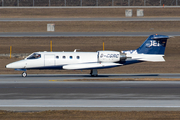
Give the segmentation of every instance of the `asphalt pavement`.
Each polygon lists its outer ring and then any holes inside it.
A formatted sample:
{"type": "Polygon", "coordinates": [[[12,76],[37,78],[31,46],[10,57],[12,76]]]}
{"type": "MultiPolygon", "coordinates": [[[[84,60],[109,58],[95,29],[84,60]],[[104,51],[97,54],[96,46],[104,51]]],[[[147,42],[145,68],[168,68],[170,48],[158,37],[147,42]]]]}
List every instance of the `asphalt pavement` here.
{"type": "Polygon", "coordinates": [[[65,9],[69,8],[67,9],[71,8],[73,9],[76,8],[81,8],[79,9],[83,8],[87,9],[85,8],[179,8],[180,6],[163,6],[165,7],[161,6],[0,6],[0,9],[15,9],[13,8],[18,9],[53,9],[51,8],[58,9],[65,9]]]}
{"type": "Polygon", "coordinates": [[[21,77],[21,74],[14,74],[0,75],[0,83],[15,83],[13,82],[20,83],[49,83],[49,81],[61,81],[65,80],[82,79],[103,79],[124,78],[180,78],[180,74],[176,73],[172,74],[173,73],[142,73],[140,74],[98,74],[98,76],[96,77],[91,77],[90,74],[27,74],[27,77],[25,78],[21,77]]]}
{"type": "Polygon", "coordinates": [[[129,36],[133,37],[140,36],[148,36],[153,34],[157,34],[173,36],[180,36],[180,32],[0,32],[0,37],[111,37],[116,36],[114,37],[123,36],[129,36]]]}
{"type": "Polygon", "coordinates": [[[180,17],[161,17],[157,18],[159,17],[154,18],[150,17],[149,18],[143,17],[125,17],[127,18],[123,17],[125,18],[0,18],[0,21],[3,22],[18,22],[16,21],[24,22],[29,21],[27,22],[43,21],[180,21],[180,17]]]}
{"type": "Polygon", "coordinates": [[[116,111],[132,111],[130,110],[139,111],[175,111],[180,110],[180,81],[110,81],[63,81],[69,79],[81,79],[114,78],[180,78],[180,74],[159,74],[153,73],[155,74],[100,74],[99,77],[90,77],[90,75],[82,74],[73,74],[57,75],[29,74],[27,78],[22,78],[21,75],[0,75],[0,110],[28,111],[57,110],[93,110],[116,111]]]}

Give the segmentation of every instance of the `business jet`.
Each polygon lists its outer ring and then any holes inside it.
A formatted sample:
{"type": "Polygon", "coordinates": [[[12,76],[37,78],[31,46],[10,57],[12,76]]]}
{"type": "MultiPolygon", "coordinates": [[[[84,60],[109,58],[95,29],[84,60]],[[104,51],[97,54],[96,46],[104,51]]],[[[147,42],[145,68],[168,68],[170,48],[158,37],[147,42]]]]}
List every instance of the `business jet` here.
{"type": "Polygon", "coordinates": [[[98,72],[97,71],[98,69],[102,69],[116,67],[135,63],[148,61],[151,62],[161,62],[165,61],[163,57],[164,55],[167,39],[169,39],[169,36],[164,35],[160,35],[154,34],[156,35],[150,35],[146,40],[138,49],[134,50],[120,51],[122,52],[116,51],[108,51],[86,52],[76,52],[76,50],[73,52],[35,52],[30,55],[23,60],[11,63],[7,65],[6,64],[6,68],[12,68],[19,71],[23,71],[22,76],[22,77],[26,77],[27,75],[26,71],[32,69],[49,69],[70,70],[91,70],[90,75],[93,76],[98,76],[98,72]]]}

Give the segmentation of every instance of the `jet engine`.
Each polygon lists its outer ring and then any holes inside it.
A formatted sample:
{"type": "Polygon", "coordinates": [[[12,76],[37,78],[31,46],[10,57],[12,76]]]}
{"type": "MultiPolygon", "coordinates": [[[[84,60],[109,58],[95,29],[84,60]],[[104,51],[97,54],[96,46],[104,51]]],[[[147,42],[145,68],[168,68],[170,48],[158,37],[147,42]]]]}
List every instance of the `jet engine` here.
{"type": "Polygon", "coordinates": [[[98,53],[98,58],[99,62],[122,62],[126,60],[126,54],[125,53],[121,53],[117,51],[97,51],[98,53]]]}

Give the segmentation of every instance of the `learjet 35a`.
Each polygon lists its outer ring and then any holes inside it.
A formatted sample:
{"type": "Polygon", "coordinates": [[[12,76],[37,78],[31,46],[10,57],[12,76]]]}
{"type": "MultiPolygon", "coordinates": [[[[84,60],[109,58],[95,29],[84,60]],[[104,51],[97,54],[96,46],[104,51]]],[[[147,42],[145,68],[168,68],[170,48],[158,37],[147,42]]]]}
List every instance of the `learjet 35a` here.
{"type": "Polygon", "coordinates": [[[11,63],[7,65],[6,64],[6,68],[12,68],[19,71],[25,71],[22,73],[22,77],[26,77],[27,75],[26,71],[32,69],[44,69],[75,70],[90,70],[91,72],[90,71],[91,76],[98,76],[97,69],[102,69],[116,67],[140,62],[144,62],[148,61],[153,62],[161,62],[165,61],[163,57],[164,55],[166,45],[168,37],[170,36],[160,35],[156,35],[158,34],[154,35],[150,35],[146,40],[138,49],[134,50],[120,51],[122,52],[116,51],[108,51],[86,52],[76,52],[76,50],[73,52],[35,52],[30,55],[23,60],[11,63]]]}

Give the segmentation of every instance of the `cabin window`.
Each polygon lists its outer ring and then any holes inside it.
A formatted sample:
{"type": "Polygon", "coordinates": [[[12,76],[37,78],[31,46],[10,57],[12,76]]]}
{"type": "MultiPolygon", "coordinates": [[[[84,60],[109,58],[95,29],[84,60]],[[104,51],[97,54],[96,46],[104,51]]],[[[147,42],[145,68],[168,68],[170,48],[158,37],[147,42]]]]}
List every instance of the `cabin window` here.
{"type": "Polygon", "coordinates": [[[79,55],[78,57],[77,55],[77,59],[80,59],[79,55]]]}
{"type": "Polygon", "coordinates": [[[34,53],[27,58],[28,59],[37,59],[41,58],[41,54],[34,53]]]}
{"type": "Polygon", "coordinates": [[[59,56],[56,56],[57,59],[59,59],[59,56]]]}
{"type": "Polygon", "coordinates": [[[63,59],[67,58],[65,57],[67,56],[62,56],[63,59]]]}
{"type": "Polygon", "coordinates": [[[72,59],[74,57],[70,56],[69,58],[72,59]]]}

